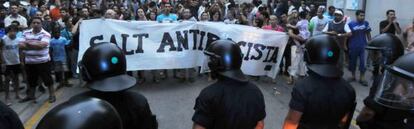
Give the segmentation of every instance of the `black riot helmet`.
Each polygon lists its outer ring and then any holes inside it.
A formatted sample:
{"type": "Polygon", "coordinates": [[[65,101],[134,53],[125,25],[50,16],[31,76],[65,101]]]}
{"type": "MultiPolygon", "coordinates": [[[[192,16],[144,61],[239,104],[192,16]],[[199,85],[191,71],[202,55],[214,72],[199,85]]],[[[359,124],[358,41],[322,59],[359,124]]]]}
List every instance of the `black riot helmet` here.
{"type": "Polygon", "coordinates": [[[333,37],[325,34],[322,35],[314,36],[307,41],[305,47],[305,60],[309,69],[310,70],[316,73],[321,76],[331,78],[338,78],[342,76],[343,74],[342,70],[338,67],[338,63],[340,56],[340,49],[337,42],[336,41],[333,37]]]}
{"type": "Polygon", "coordinates": [[[374,100],[378,103],[391,108],[403,110],[414,110],[414,63],[413,65],[414,57],[414,53],[409,53],[399,58],[392,64],[387,66],[382,78],[380,85],[375,96],[374,100]]]}
{"type": "Polygon", "coordinates": [[[87,82],[86,86],[94,90],[105,92],[113,92],[125,90],[131,88],[136,84],[136,79],[126,74],[126,58],[122,51],[119,47],[112,43],[100,43],[92,46],[87,49],[84,54],[82,59],[79,64],[80,73],[83,79],[87,82]]]}
{"type": "Polygon", "coordinates": [[[378,65],[386,65],[391,64],[397,59],[404,54],[404,49],[403,45],[401,41],[398,37],[393,34],[384,33],[376,36],[370,41],[366,48],[368,50],[372,53],[374,53],[370,55],[374,55],[373,59],[377,64],[378,65]]]}
{"type": "Polygon", "coordinates": [[[123,127],[121,119],[115,108],[107,102],[103,100],[95,98],[90,98],[80,97],[75,99],[70,99],[70,100],[59,105],[55,107],[46,114],[40,121],[36,128],[37,129],[122,129],[123,127]]]}
{"type": "Polygon", "coordinates": [[[246,82],[248,80],[247,79],[241,70],[242,60],[243,56],[240,47],[234,42],[230,40],[217,40],[212,43],[205,49],[204,54],[208,56],[209,62],[208,60],[208,65],[213,75],[216,74],[230,78],[240,81],[246,82]]]}

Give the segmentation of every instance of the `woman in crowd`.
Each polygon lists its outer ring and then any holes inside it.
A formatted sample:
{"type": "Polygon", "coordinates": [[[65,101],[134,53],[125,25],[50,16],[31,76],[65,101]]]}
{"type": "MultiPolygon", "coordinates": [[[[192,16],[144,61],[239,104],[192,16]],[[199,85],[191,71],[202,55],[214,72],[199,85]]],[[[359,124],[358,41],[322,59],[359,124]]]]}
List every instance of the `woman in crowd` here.
{"type": "Polygon", "coordinates": [[[199,18],[199,21],[210,21],[210,16],[208,12],[202,12],[199,18]]]}
{"type": "Polygon", "coordinates": [[[147,14],[147,16],[149,21],[156,21],[157,14],[155,13],[157,12],[151,11],[147,14]]]}
{"type": "Polygon", "coordinates": [[[221,18],[221,12],[217,11],[213,11],[215,12],[211,13],[211,21],[214,22],[221,22],[222,21],[221,18]]]}

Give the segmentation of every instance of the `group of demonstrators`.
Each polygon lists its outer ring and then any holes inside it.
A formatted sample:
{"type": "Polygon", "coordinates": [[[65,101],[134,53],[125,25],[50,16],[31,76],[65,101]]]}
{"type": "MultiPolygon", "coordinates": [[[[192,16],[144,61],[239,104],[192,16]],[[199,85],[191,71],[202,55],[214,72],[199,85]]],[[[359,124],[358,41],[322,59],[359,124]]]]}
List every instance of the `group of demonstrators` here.
{"type": "MultiPolygon", "coordinates": [[[[349,82],[356,81],[356,69],[358,65],[359,75],[358,83],[368,86],[365,76],[367,53],[374,68],[373,72],[374,80],[369,95],[364,101],[365,106],[357,118],[357,124],[362,128],[407,129],[407,118],[412,117],[410,110],[414,110],[413,97],[414,68],[410,62],[414,59],[414,54],[405,54],[414,51],[414,24],[403,31],[396,19],[394,10],[386,11],[387,19],[381,22],[379,27],[381,35],[371,38],[369,22],[365,20],[365,12],[361,10],[355,11],[356,19],[352,20],[340,9],[330,6],[307,5],[305,1],[274,0],[264,4],[259,0],[240,4],[235,2],[200,0],[173,1],[165,0],[158,1],[142,0],[74,0],[69,1],[49,0],[31,0],[29,5],[23,6],[17,1],[10,1],[8,8],[0,7],[0,33],[3,38],[0,43],[5,79],[1,78],[1,87],[6,93],[5,103],[11,105],[9,92],[12,87],[19,102],[36,101],[35,90],[45,91],[46,86],[49,92],[49,103],[56,102],[54,82],[59,82],[57,88],[73,85],[68,82],[70,77],[83,79],[90,91],[76,95],[66,102],[59,105],[46,114],[37,127],[39,129],[57,128],[80,129],[111,128],[124,129],[156,129],[158,124],[145,97],[127,90],[137,84],[142,85],[145,81],[145,71],[137,71],[138,82],[132,77],[133,71],[126,71],[126,58],[121,49],[112,43],[102,43],[96,44],[87,49],[81,61],[78,61],[80,26],[83,20],[94,19],[108,19],[165,22],[191,21],[198,22],[223,22],[227,24],[238,24],[286,33],[289,37],[281,65],[281,74],[287,76],[287,84],[294,86],[288,112],[283,127],[285,129],[308,128],[347,128],[352,118],[356,103],[356,94],[349,82]],[[21,99],[19,92],[21,88],[20,77],[27,86],[26,96],[21,99]],[[342,70],[346,65],[352,74],[350,78],[344,79],[342,70]],[[406,48],[401,41],[396,35],[402,33],[408,44],[406,48]],[[104,61],[108,66],[104,68],[96,60],[104,61]],[[89,124],[90,121],[103,124],[89,124]],[[75,72],[79,66],[80,73],[75,72]]],[[[233,129],[263,129],[266,115],[264,99],[260,90],[246,78],[240,69],[243,57],[239,46],[229,40],[218,40],[209,45],[203,53],[209,57],[208,67],[212,70],[209,78],[218,81],[203,90],[195,101],[193,120],[195,129],[233,129]]],[[[173,69],[173,77],[193,83],[196,69],[173,69]]],[[[14,119],[4,123],[0,116],[0,126],[22,129],[14,113],[6,113],[7,117],[14,119]]],[[[154,83],[168,77],[167,70],[151,70],[154,83]]],[[[12,112],[4,104],[0,103],[0,112],[12,112]]]]}

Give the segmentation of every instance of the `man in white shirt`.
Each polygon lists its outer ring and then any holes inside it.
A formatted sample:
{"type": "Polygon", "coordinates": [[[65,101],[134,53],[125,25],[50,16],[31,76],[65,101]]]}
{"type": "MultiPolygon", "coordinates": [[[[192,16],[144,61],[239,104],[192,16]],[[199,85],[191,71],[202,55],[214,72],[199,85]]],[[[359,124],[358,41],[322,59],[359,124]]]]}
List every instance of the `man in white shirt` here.
{"type": "Polygon", "coordinates": [[[18,21],[20,24],[19,28],[22,29],[27,28],[27,19],[24,17],[18,14],[19,9],[18,5],[10,5],[11,15],[7,16],[4,21],[5,27],[7,27],[14,21],[18,21]]]}
{"type": "Polygon", "coordinates": [[[317,16],[314,16],[310,21],[309,25],[309,29],[311,33],[312,36],[318,35],[323,33],[322,31],[325,27],[328,22],[330,21],[328,17],[323,16],[324,8],[320,7],[321,8],[318,8],[317,12],[317,16]]]}

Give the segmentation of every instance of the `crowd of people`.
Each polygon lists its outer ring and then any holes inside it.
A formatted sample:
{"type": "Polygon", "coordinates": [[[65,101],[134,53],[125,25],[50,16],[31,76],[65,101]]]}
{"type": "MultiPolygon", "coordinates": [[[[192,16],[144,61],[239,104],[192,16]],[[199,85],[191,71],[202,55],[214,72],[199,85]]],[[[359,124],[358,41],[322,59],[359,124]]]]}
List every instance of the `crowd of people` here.
{"type": "MultiPolygon", "coordinates": [[[[35,92],[37,87],[43,93],[47,86],[50,96],[48,101],[53,103],[56,99],[53,86],[54,82],[58,82],[58,87],[71,86],[68,81],[69,78],[78,78],[76,71],[79,46],[79,26],[83,20],[102,18],[108,19],[146,21],[171,22],[187,20],[196,21],[223,22],[227,24],[238,24],[287,33],[290,37],[280,66],[281,70],[280,74],[287,76],[286,84],[293,85],[295,78],[306,76],[306,68],[304,59],[304,46],[307,39],[313,36],[323,34],[333,35],[340,44],[342,54],[340,67],[347,66],[352,75],[348,80],[356,81],[356,70],[358,61],[359,81],[362,85],[367,86],[367,82],[365,78],[366,64],[366,56],[365,47],[371,38],[369,22],[365,20],[365,11],[356,11],[356,19],[345,16],[343,11],[332,6],[317,5],[295,0],[278,0],[270,1],[266,4],[259,0],[254,0],[250,3],[237,3],[231,0],[227,1],[220,0],[216,1],[200,0],[171,1],[167,0],[156,1],[146,0],[61,0],[30,0],[28,5],[23,5],[17,1],[10,1],[7,8],[3,6],[5,1],[0,3],[0,27],[2,63],[2,90],[6,90],[6,103],[10,104],[9,90],[11,86],[16,94],[16,98],[23,102],[35,99],[35,92]],[[20,73],[23,82],[28,84],[26,97],[22,98],[18,94],[21,87],[19,83],[20,73]],[[55,80],[52,76],[54,72],[55,80]]],[[[394,10],[386,11],[387,19],[381,22],[380,27],[381,33],[403,34],[408,43],[406,51],[414,51],[414,32],[413,25],[403,30],[399,25],[396,19],[394,10]]],[[[193,82],[195,77],[195,69],[185,69],[183,70],[173,70],[173,77],[183,80],[193,82]]],[[[166,70],[151,71],[155,83],[163,79],[169,77],[166,70]]],[[[145,80],[144,71],[137,71],[138,83],[143,84],[145,80]]],[[[132,70],[128,73],[132,76],[132,70]]]]}

